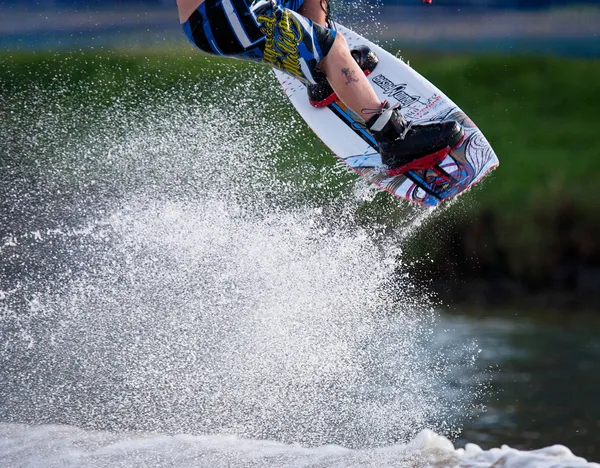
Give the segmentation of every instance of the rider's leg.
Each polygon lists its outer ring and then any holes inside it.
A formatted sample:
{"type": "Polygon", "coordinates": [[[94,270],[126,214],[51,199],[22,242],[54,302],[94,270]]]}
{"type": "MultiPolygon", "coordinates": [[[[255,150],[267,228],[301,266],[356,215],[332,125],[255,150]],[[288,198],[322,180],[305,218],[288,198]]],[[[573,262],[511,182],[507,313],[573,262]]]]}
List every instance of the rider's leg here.
{"type": "MultiPolygon", "coordinates": [[[[319,63],[319,67],[325,74],[332,88],[341,101],[366,121],[373,115],[373,110],[381,108],[381,100],[377,97],[373,88],[358,64],[351,54],[346,41],[341,34],[337,34],[333,45],[330,51],[319,63]],[[363,110],[371,110],[365,114],[363,110]]],[[[315,23],[327,27],[328,0],[305,0],[298,12],[315,23]]]]}
{"type": "MultiPolygon", "coordinates": [[[[293,10],[288,10],[268,0],[262,0],[251,13],[246,2],[228,2],[228,8],[234,7],[234,12],[227,10],[222,0],[205,0],[191,15],[183,25],[183,30],[190,41],[203,51],[215,55],[225,55],[265,62],[310,83],[315,83],[314,72],[318,67],[323,70],[339,98],[364,119],[375,140],[383,162],[390,170],[390,175],[419,167],[430,166],[461,142],[464,131],[457,122],[449,121],[424,124],[414,124],[407,122],[397,108],[390,108],[380,102],[360,67],[351,54],[345,41],[341,35],[318,24],[308,23],[293,10]],[[280,33],[289,41],[284,44],[292,53],[287,54],[274,42],[280,33]],[[293,37],[298,37],[300,41],[294,42],[293,37]]],[[[326,14],[316,9],[317,20],[323,21],[326,14]]],[[[308,0],[308,5],[317,0],[308,0]]]]}
{"type": "Polygon", "coordinates": [[[377,96],[372,86],[356,61],[351,55],[346,41],[341,34],[337,34],[333,45],[327,56],[320,61],[319,66],[326,75],[331,86],[342,102],[359,115],[366,121],[371,117],[376,110],[381,108],[381,101],[377,96]]]}

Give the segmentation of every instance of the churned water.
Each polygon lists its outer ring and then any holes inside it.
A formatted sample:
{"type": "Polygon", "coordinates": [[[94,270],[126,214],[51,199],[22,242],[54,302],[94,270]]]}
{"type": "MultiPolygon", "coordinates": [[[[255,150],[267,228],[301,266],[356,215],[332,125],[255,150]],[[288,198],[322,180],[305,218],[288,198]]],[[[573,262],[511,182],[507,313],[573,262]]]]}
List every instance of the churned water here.
{"type": "Polygon", "coordinates": [[[456,451],[448,439],[459,435],[462,419],[478,415],[485,396],[486,376],[471,372],[479,352],[476,342],[445,343],[432,331],[437,318],[433,301],[404,274],[397,258],[406,234],[433,213],[405,205],[402,225],[387,231],[360,221],[355,214],[374,194],[328,162],[322,167],[311,162],[311,152],[325,153],[321,147],[305,143],[307,131],[296,119],[283,123],[276,117],[287,104],[268,74],[260,72],[218,96],[213,88],[173,88],[159,94],[129,96],[127,86],[108,103],[94,100],[102,82],[83,83],[77,91],[62,83],[49,90],[24,89],[4,110],[0,254],[0,463],[6,466],[402,466],[409,464],[487,466],[503,457],[522,463],[562,463],[569,466],[585,463],[560,446],[531,455],[508,450],[483,452],[474,445],[456,451]],[[261,107],[251,93],[258,84],[272,100],[261,107]]]}

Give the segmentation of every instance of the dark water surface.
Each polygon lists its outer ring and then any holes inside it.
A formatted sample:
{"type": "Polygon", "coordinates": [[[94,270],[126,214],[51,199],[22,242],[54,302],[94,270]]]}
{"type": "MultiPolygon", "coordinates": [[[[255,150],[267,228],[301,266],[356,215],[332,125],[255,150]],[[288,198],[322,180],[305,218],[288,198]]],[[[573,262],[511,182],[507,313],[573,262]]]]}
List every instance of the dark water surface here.
{"type": "Polygon", "coordinates": [[[600,461],[600,322],[597,316],[573,313],[556,316],[549,312],[491,312],[488,318],[482,310],[475,315],[445,316],[441,324],[451,330],[452,340],[475,338],[482,350],[477,365],[492,367],[491,392],[482,399],[488,410],[478,418],[465,422],[459,443],[474,442],[484,447],[495,447],[505,444],[515,448],[530,449],[557,444],[566,445],[577,455],[592,461],[600,461]]]}

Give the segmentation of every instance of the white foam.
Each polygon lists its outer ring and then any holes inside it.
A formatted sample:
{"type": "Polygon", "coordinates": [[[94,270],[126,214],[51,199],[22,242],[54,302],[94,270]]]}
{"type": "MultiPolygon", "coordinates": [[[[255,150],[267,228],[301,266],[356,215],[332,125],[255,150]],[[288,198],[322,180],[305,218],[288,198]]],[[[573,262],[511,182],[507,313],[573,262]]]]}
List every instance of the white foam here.
{"type": "Polygon", "coordinates": [[[596,468],[600,465],[575,456],[565,446],[557,445],[531,451],[519,451],[506,446],[485,450],[474,444],[467,444],[466,448],[457,448],[446,438],[425,429],[408,443],[369,449],[350,449],[335,445],[312,447],[270,441],[245,439],[229,435],[186,435],[138,434],[89,431],[67,426],[30,426],[11,424],[0,424],[0,465],[13,468],[138,467],[158,468],[163,467],[193,468],[208,467],[336,467],[342,468],[365,467],[441,467],[482,468],[487,467],[528,468],[596,468]]]}

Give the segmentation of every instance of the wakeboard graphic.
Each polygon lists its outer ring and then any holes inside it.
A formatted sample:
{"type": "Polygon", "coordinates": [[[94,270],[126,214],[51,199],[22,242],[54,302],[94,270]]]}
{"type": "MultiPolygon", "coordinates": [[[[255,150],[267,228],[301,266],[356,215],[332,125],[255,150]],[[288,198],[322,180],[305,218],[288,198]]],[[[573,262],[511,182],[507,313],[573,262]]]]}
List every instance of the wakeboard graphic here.
{"type": "Polygon", "coordinates": [[[380,100],[389,100],[391,105],[401,104],[403,115],[409,120],[417,122],[456,120],[464,126],[465,137],[460,145],[449,153],[442,162],[426,170],[411,171],[395,176],[387,175],[372,137],[366,130],[362,119],[338,99],[324,108],[316,108],[309,104],[305,84],[276,69],[276,75],[293,105],[315,133],[333,152],[342,162],[371,183],[395,196],[420,204],[435,207],[445,200],[454,197],[468,189],[483,179],[485,175],[498,166],[499,161],[490,145],[482,133],[465,113],[436,87],[402,61],[361,36],[338,24],[336,28],[346,39],[351,49],[366,44],[379,58],[379,64],[368,77],[380,100]]]}

